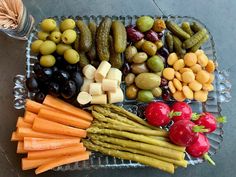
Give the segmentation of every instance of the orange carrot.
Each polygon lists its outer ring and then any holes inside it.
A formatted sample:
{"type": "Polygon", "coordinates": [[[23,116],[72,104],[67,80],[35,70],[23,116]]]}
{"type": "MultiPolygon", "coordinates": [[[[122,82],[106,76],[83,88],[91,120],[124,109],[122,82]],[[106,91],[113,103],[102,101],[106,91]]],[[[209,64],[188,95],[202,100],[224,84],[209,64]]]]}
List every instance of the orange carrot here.
{"type": "Polygon", "coordinates": [[[44,119],[40,118],[35,118],[34,121],[32,129],[36,131],[47,133],[51,133],[56,134],[66,135],[80,137],[86,137],[86,131],[82,129],[72,127],[68,126],[58,123],[44,119]]]}
{"type": "Polygon", "coordinates": [[[31,113],[33,112],[25,111],[24,116],[24,121],[32,124],[34,119],[37,115],[38,114],[31,113]]]}
{"type": "MultiPolygon", "coordinates": [[[[75,137],[63,135],[54,134],[46,133],[39,132],[35,131],[30,128],[18,128],[17,131],[17,135],[20,137],[28,137],[41,138],[56,139],[64,139],[75,138],[75,137]]],[[[19,139],[22,140],[22,138],[19,139]]]]}
{"type": "Polygon", "coordinates": [[[35,171],[36,174],[39,174],[54,168],[59,166],[75,162],[80,161],[86,160],[90,158],[89,157],[90,153],[88,152],[81,152],[83,153],[79,153],[71,155],[61,157],[54,159],[53,160],[42,165],[38,167],[35,171]]]}
{"type": "Polygon", "coordinates": [[[25,137],[24,140],[24,150],[29,151],[47,150],[51,149],[55,149],[67,147],[80,144],[80,140],[79,138],[73,139],[45,139],[31,138],[25,137]]]}
{"type": "Polygon", "coordinates": [[[11,141],[22,141],[23,140],[23,136],[20,135],[16,132],[12,132],[11,141]]]}
{"type": "Polygon", "coordinates": [[[45,118],[45,119],[60,123],[66,125],[73,126],[79,128],[87,128],[89,127],[91,123],[87,121],[76,117],[68,114],[64,113],[55,112],[51,110],[48,110],[43,108],[39,110],[38,116],[41,118],[45,118]]]}
{"type": "Polygon", "coordinates": [[[48,150],[40,151],[36,151],[28,152],[28,154],[27,158],[30,159],[34,159],[47,158],[66,155],[70,155],[76,153],[84,152],[86,149],[86,148],[82,146],[84,145],[81,143],[78,145],[58,149],[48,150]]]}
{"type": "Polygon", "coordinates": [[[51,107],[41,104],[29,99],[26,99],[26,103],[25,104],[26,110],[32,112],[32,113],[36,113],[37,114],[41,108],[49,109],[52,110],[56,110],[51,107]]]}
{"type": "Polygon", "coordinates": [[[56,158],[39,159],[33,160],[26,158],[22,158],[22,170],[28,170],[33,169],[39,167],[39,166],[49,162],[53,160],[54,159],[56,158]]]}
{"type": "Polygon", "coordinates": [[[71,114],[82,119],[83,119],[91,121],[93,120],[93,118],[91,114],[81,109],[77,108],[74,106],[61,100],[50,95],[47,95],[44,100],[43,103],[43,104],[54,108],[67,113],[70,114],[71,114]]]}
{"type": "Polygon", "coordinates": [[[28,152],[24,150],[24,145],[23,141],[19,141],[17,145],[17,153],[20,154],[24,154],[28,152]]]}
{"type": "Polygon", "coordinates": [[[16,127],[20,127],[31,128],[32,126],[32,124],[25,122],[22,117],[18,117],[18,118],[17,122],[16,127]]]}

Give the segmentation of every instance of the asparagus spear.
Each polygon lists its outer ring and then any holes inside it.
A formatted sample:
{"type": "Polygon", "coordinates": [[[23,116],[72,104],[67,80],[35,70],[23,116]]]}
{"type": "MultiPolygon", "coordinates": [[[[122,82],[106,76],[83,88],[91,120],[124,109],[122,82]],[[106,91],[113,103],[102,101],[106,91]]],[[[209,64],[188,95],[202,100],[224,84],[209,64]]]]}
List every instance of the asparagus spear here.
{"type": "Polygon", "coordinates": [[[152,138],[143,135],[139,135],[132,133],[120,131],[108,129],[102,129],[95,127],[91,127],[87,129],[88,134],[89,133],[95,133],[108,135],[110,136],[115,135],[123,137],[136,141],[143,142],[149,144],[157,145],[158,146],[175,150],[183,152],[185,151],[185,147],[178,146],[173,144],[152,138]]]}
{"type": "Polygon", "coordinates": [[[104,108],[99,106],[93,106],[93,109],[98,112],[104,115],[105,116],[111,117],[111,118],[127,124],[137,127],[141,127],[145,129],[151,129],[138,123],[130,120],[123,116],[121,116],[117,114],[113,113],[107,109],[104,108]]]}
{"type": "Polygon", "coordinates": [[[130,119],[141,124],[146,126],[152,129],[161,129],[150,125],[144,120],[136,115],[128,111],[121,107],[117,106],[113,104],[105,104],[107,105],[103,105],[105,106],[103,107],[110,108],[116,112],[117,113],[121,113],[126,115],[128,119],[130,119]]]}
{"type": "Polygon", "coordinates": [[[105,136],[93,134],[88,134],[88,137],[104,142],[105,142],[118,145],[123,147],[126,148],[132,148],[147,152],[149,152],[155,154],[159,156],[165,157],[177,160],[183,160],[184,158],[184,154],[185,153],[174,150],[161,147],[144,143],[127,140],[116,138],[105,136]]]}
{"type": "Polygon", "coordinates": [[[118,130],[122,131],[126,131],[140,134],[148,135],[159,136],[168,137],[168,133],[166,132],[156,130],[152,130],[144,129],[136,127],[135,128],[130,126],[121,126],[114,124],[106,123],[108,124],[101,122],[96,122],[98,123],[94,123],[92,124],[100,128],[105,128],[118,130]]]}
{"type": "Polygon", "coordinates": [[[168,172],[172,174],[174,173],[174,165],[170,163],[159,160],[149,157],[142,155],[135,154],[127,152],[116,150],[108,148],[100,147],[102,146],[97,146],[87,140],[83,140],[84,145],[89,149],[92,150],[100,152],[104,154],[119,158],[129,160],[135,161],[140,163],[146,165],[168,172]]]}
{"type": "Polygon", "coordinates": [[[155,154],[143,151],[131,148],[127,148],[127,147],[125,148],[121,146],[107,143],[99,141],[95,139],[92,139],[92,142],[97,145],[112,149],[126,151],[137,154],[139,154],[147,156],[160,160],[167,162],[172,163],[175,165],[183,167],[187,167],[188,162],[184,160],[177,160],[171,159],[164,157],[156,155],[155,154]]]}

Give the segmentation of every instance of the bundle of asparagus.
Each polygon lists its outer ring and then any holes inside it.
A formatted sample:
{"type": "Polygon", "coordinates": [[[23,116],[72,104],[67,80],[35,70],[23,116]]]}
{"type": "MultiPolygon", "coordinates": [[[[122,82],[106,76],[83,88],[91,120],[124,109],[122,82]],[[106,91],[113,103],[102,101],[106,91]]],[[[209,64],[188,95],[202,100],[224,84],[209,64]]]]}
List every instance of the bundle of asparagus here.
{"type": "Polygon", "coordinates": [[[117,105],[108,104],[106,105],[97,105],[91,107],[92,114],[95,119],[91,127],[87,130],[89,139],[83,140],[84,146],[91,150],[100,152],[106,155],[108,155],[123,159],[135,161],[170,173],[174,173],[175,166],[183,167],[187,167],[187,162],[188,161],[184,160],[185,154],[185,148],[173,144],[169,142],[168,136],[168,132],[162,129],[149,125],[146,121],[134,114],[128,111],[121,107],[115,106],[117,105]]]}

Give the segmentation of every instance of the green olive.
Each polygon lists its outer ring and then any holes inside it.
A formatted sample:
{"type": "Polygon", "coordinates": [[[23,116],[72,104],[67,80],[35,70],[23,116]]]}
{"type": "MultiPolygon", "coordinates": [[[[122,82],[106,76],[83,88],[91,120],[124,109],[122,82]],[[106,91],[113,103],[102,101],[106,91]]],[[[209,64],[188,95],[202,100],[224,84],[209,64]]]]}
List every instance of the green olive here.
{"type": "Polygon", "coordinates": [[[147,64],[148,68],[152,70],[154,72],[161,72],[164,68],[164,63],[162,59],[161,60],[160,56],[155,55],[153,56],[147,60],[147,64]]]}
{"type": "Polygon", "coordinates": [[[44,67],[51,67],[55,64],[56,60],[54,56],[52,55],[44,55],[40,57],[40,65],[44,67]]]}
{"type": "Polygon", "coordinates": [[[137,48],[133,46],[128,46],[125,51],[125,57],[127,61],[128,62],[132,62],[132,58],[137,52],[137,48]]]}
{"type": "Polygon", "coordinates": [[[153,73],[142,73],[137,76],[136,75],[135,82],[135,83],[138,88],[146,90],[150,90],[156,87],[159,87],[160,85],[161,80],[160,76],[157,75],[153,73]]]}
{"type": "Polygon", "coordinates": [[[149,90],[140,90],[138,93],[138,98],[137,96],[138,101],[143,102],[151,102],[154,98],[154,97],[151,91],[149,90]]]}
{"type": "Polygon", "coordinates": [[[159,40],[155,42],[156,47],[157,45],[157,50],[158,50],[163,47],[163,42],[160,40],[159,40]]]}
{"type": "Polygon", "coordinates": [[[56,45],[53,41],[47,40],[45,41],[41,44],[40,49],[39,49],[41,54],[44,55],[48,55],[52,53],[56,50],[56,45]]]}
{"type": "Polygon", "coordinates": [[[43,42],[42,40],[34,40],[36,41],[32,42],[31,47],[31,51],[35,53],[39,53],[39,51],[40,47],[43,42]]]}
{"type": "Polygon", "coordinates": [[[63,33],[65,30],[71,29],[74,29],[76,24],[75,25],[75,21],[72,19],[67,19],[63,20],[60,24],[60,29],[63,33]]]}
{"type": "Polygon", "coordinates": [[[143,44],[146,40],[144,39],[142,39],[134,44],[137,49],[141,49],[143,44]]]}
{"type": "Polygon", "coordinates": [[[57,25],[55,20],[53,19],[45,19],[41,22],[40,26],[41,30],[47,32],[53,31],[56,27],[57,25]]]}
{"type": "Polygon", "coordinates": [[[132,64],[131,67],[132,73],[136,74],[145,73],[149,72],[148,67],[147,69],[146,63],[143,63],[139,64],[132,64]]]}
{"type": "Polygon", "coordinates": [[[49,39],[51,40],[57,44],[58,43],[61,41],[61,32],[57,31],[54,31],[50,34],[49,39]]]}
{"type": "Polygon", "coordinates": [[[162,91],[160,87],[156,87],[151,90],[154,97],[160,97],[162,95],[162,91]]]}
{"type": "Polygon", "coordinates": [[[64,57],[67,62],[71,64],[76,64],[80,59],[80,57],[77,51],[73,49],[67,49],[64,53],[64,57]]]}
{"type": "Polygon", "coordinates": [[[131,85],[127,87],[126,90],[126,97],[129,99],[136,99],[138,91],[138,89],[135,85],[131,85]]]}
{"type": "Polygon", "coordinates": [[[47,40],[47,39],[49,35],[49,33],[43,31],[39,31],[37,35],[38,39],[43,40],[43,41],[47,40]]]}
{"type": "Polygon", "coordinates": [[[58,43],[60,44],[57,44],[56,48],[56,52],[60,55],[63,55],[64,53],[67,49],[71,49],[72,48],[71,45],[66,44],[62,43],[58,43]]]}
{"type": "Polygon", "coordinates": [[[61,38],[62,40],[65,44],[69,44],[73,43],[76,39],[77,34],[76,34],[75,30],[67,29],[69,30],[65,30],[62,34],[61,38]]]}
{"type": "Polygon", "coordinates": [[[135,75],[133,73],[129,73],[125,78],[125,82],[127,86],[128,84],[128,86],[134,83],[135,75]]]}
{"type": "Polygon", "coordinates": [[[150,56],[152,56],[156,54],[157,50],[157,46],[153,43],[149,41],[145,41],[142,46],[142,50],[145,52],[150,56]]]}
{"type": "Polygon", "coordinates": [[[132,61],[137,64],[139,64],[145,62],[148,58],[147,54],[144,52],[139,52],[137,53],[133,56],[132,61]]]}

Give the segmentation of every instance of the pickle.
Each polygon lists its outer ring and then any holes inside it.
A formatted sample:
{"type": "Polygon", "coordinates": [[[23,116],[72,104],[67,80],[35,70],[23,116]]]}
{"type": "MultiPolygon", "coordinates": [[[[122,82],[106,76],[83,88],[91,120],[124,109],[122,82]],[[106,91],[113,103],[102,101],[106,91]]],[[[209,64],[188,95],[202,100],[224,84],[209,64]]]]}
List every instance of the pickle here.
{"type": "Polygon", "coordinates": [[[172,54],[174,45],[173,42],[173,36],[169,33],[171,32],[167,32],[165,38],[165,42],[166,40],[167,47],[169,51],[170,54],[171,52],[172,54]]]}
{"type": "Polygon", "coordinates": [[[82,68],[90,63],[89,62],[89,61],[85,53],[86,52],[79,52],[80,59],[79,62],[80,67],[82,68]]]}
{"type": "Polygon", "coordinates": [[[201,46],[203,44],[209,39],[209,36],[206,34],[200,41],[191,48],[190,49],[191,52],[196,52],[201,46]]]}
{"type": "Polygon", "coordinates": [[[183,48],[187,49],[192,47],[196,44],[205,36],[207,32],[206,29],[202,28],[204,29],[202,29],[196,33],[190,38],[184,41],[182,45],[183,48]]]}
{"type": "Polygon", "coordinates": [[[101,22],[97,30],[96,38],[96,42],[97,52],[100,60],[102,61],[104,60],[109,61],[110,56],[109,47],[109,34],[112,23],[112,21],[109,17],[105,17],[101,22]]]}
{"type": "Polygon", "coordinates": [[[92,36],[92,45],[89,51],[88,50],[87,56],[89,57],[90,61],[93,66],[97,67],[97,66],[99,63],[100,62],[96,60],[96,48],[95,44],[96,34],[97,28],[96,23],[92,21],[92,23],[91,21],[88,25],[89,30],[90,29],[92,36]]]}
{"type": "Polygon", "coordinates": [[[89,51],[90,47],[91,49],[92,43],[92,36],[90,31],[88,27],[82,20],[78,20],[77,22],[77,26],[80,32],[79,45],[79,50],[85,52],[89,51]]]}
{"type": "Polygon", "coordinates": [[[77,51],[79,51],[79,36],[78,33],[75,41],[74,44],[74,49],[77,51]]]}
{"type": "Polygon", "coordinates": [[[182,58],[186,52],[186,50],[182,48],[182,44],[181,40],[177,37],[173,35],[173,40],[175,52],[176,52],[178,56],[182,58]]]}
{"type": "Polygon", "coordinates": [[[204,28],[201,26],[199,26],[201,25],[195,22],[194,21],[191,25],[192,32],[193,30],[195,33],[201,30],[202,29],[204,28]]]}
{"type": "Polygon", "coordinates": [[[121,69],[122,65],[123,65],[123,61],[121,57],[121,53],[117,53],[115,50],[114,41],[112,37],[113,36],[109,36],[110,48],[110,59],[109,61],[113,68],[114,67],[120,69],[121,69]]]}
{"type": "Polygon", "coordinates": [[[195,34],[194,33],[191,28],[189,22],[183,22],[181,26],[182,29],[191,36],[195,34]]]}
{"type": "Polygon", "coordinates": [[[166,25],[168,29],[169,30],[175,35],[180,38],[186,39],[190,38],[190,35],[181,29],[175,22],[171,21],[166,21],[166,25]]]}
{"type": "Polygon", "coordinates": [[[116,53],[121,53],[125,51],[126,47],[127,40],[127,36],[125,27],[121,21],[120,21],[117,20],[112,22],[112,27],[111,27],[112,29],[114,45],[114,50],[115,48],[116,53]]]}

